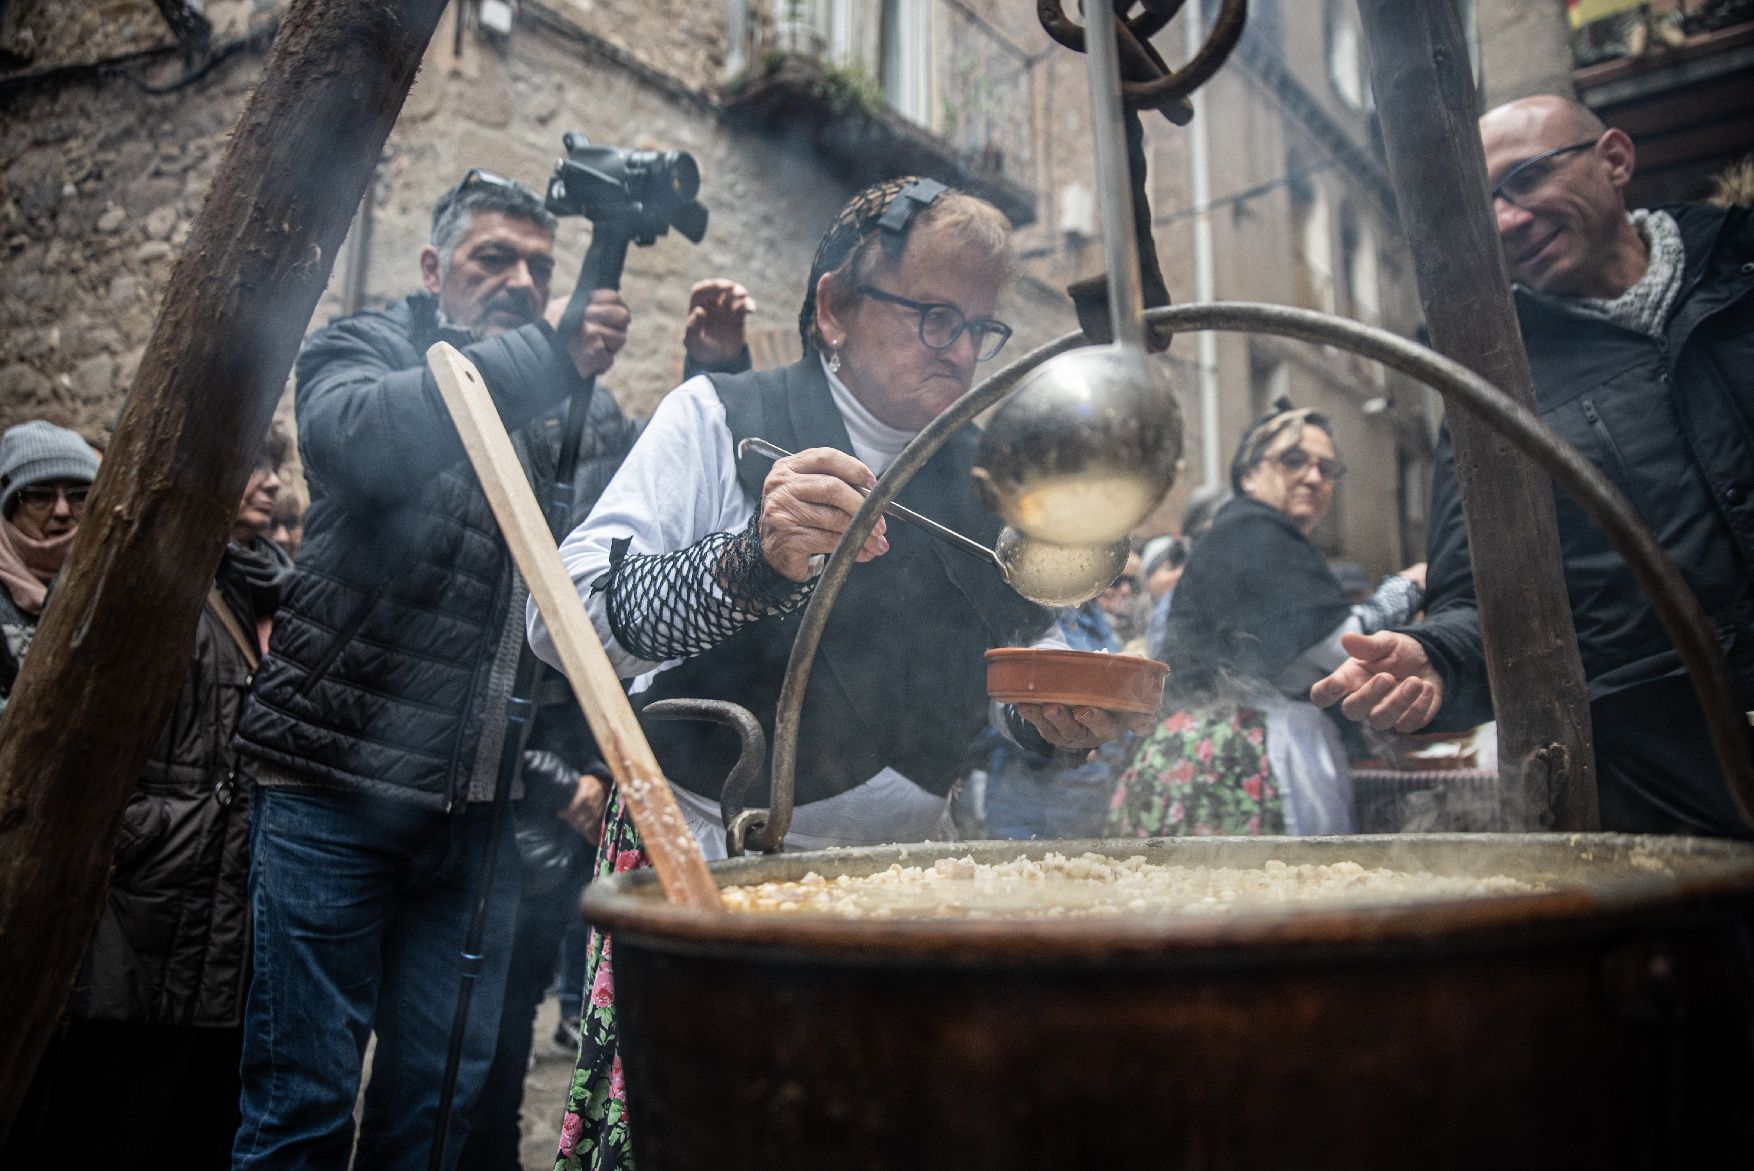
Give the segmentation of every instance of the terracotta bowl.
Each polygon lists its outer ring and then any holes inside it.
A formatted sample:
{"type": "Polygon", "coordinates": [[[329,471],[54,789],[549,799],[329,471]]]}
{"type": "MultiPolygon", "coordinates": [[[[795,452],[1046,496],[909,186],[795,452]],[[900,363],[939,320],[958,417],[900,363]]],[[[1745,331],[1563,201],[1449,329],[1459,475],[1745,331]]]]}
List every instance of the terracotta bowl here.
{"type": "Polygon", "coordinates": [[[1055,703],[1145,714],[1158,711],[1169,666],[1137,655],[1034,648],[998,648],[986,652],[988,694],[994,700],[1006,703],[1055,703]]]}

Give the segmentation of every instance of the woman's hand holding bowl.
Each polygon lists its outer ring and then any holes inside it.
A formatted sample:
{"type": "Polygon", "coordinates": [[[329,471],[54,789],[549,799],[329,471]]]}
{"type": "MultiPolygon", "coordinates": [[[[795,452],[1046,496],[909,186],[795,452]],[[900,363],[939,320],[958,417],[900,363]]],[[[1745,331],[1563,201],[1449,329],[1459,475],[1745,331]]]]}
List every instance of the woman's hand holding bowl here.
{"type": "Polygon", "coordinates": [[[1143,733],[1149,730],[1156,720],[1156,715],[1113,711],[1087,706],[1071,706],[1059,704],[1016,704],[1016,712],[1035,726],[1047,742],[1059,749],[1093,749],[1118,738],[1129,731],[1143,733]]]}

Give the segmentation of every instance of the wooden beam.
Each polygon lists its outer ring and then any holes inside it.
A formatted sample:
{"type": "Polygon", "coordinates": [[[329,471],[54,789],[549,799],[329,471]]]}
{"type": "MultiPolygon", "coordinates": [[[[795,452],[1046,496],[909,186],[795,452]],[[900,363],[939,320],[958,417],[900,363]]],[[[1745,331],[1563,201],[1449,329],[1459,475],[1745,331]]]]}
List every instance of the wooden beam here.
{"type": "MultiPolygon", "coordinates": [[[[1434,349],[1470,367],[1528,407],[1536,402],[1489,198],[1469,55],[1457,7],[1443,0],[1358,0],[1391,177],[1434,349]]],[[[1467,526],[1488,674],[1498,719],[1499,767],[1514,828],[1591,829],[1598,821],[1587,695],[1560,559],[1551,481],[1471,412],[1453,408],[1448,415],[1467,526]]]]}
{"type": "Polygon", "coordinates": [[[199,613],[253,460],[333,261],[443,8],[443,0],[297,0],[289,11],[165,291],[163,305],[63,574],[0,723],[0,995],[8,1025],[0,1031],[0,1138],[5,1134],[66,1002],[72,979],[103,904],[120,815],[182,684],[199,613]]]}
{"type": "Polygon", "coordinates": [[[617,790],[669,899],[679,905],[714,910],[723,905],[716,885],[560,557],[555,541],[478,369],[461,352],[442,340],[428,350],[426,360],[514,561],[548,630],[564,671],[616,783],[617,790]]]}

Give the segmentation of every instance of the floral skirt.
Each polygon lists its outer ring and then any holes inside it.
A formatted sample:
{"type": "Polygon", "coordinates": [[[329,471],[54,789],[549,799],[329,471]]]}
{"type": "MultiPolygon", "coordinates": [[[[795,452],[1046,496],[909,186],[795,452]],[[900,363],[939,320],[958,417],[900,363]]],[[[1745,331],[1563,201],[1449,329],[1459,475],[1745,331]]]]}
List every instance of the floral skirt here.
{"type": "MultiPolygon", "coordinates": [[[[618,1048],[610,938],[595,928],[590,933],[586,974],[587,991],[582,1006],[580,1050],[563,1118],[556,1171],[582,1171],[587,1168],[627,1171],[633,1167],[624,1082],[618,1048]]],[[[598,853],[597,877],[650,865],[632,822],[626,814],[612,785],[604,814],[604,828],[598,853]]]]}
{"type": "Polygon", "coordinates": [[[1110,805],[1104,833],[1113,837],[1135,837],[1285,834],[1284,796],[1272,773],[1266,747],[1267,715],[1261,710],[1237,705],[1201,711],[1178,710],[1169,714],[1142,740],[1120,780],[1110,805]]]}

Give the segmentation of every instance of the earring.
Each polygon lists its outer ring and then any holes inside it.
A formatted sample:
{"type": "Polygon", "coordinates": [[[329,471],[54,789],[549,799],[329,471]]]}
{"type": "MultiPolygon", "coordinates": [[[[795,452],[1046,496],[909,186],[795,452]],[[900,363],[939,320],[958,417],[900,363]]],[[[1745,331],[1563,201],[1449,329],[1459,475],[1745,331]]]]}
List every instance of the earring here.
{"type": "Polygon", "coordinates": [[[841,359],[837,351],[831,348],[829,357],[827,363],[827,368],[830,373],[838,373],[841,365],[841,359]]]}

